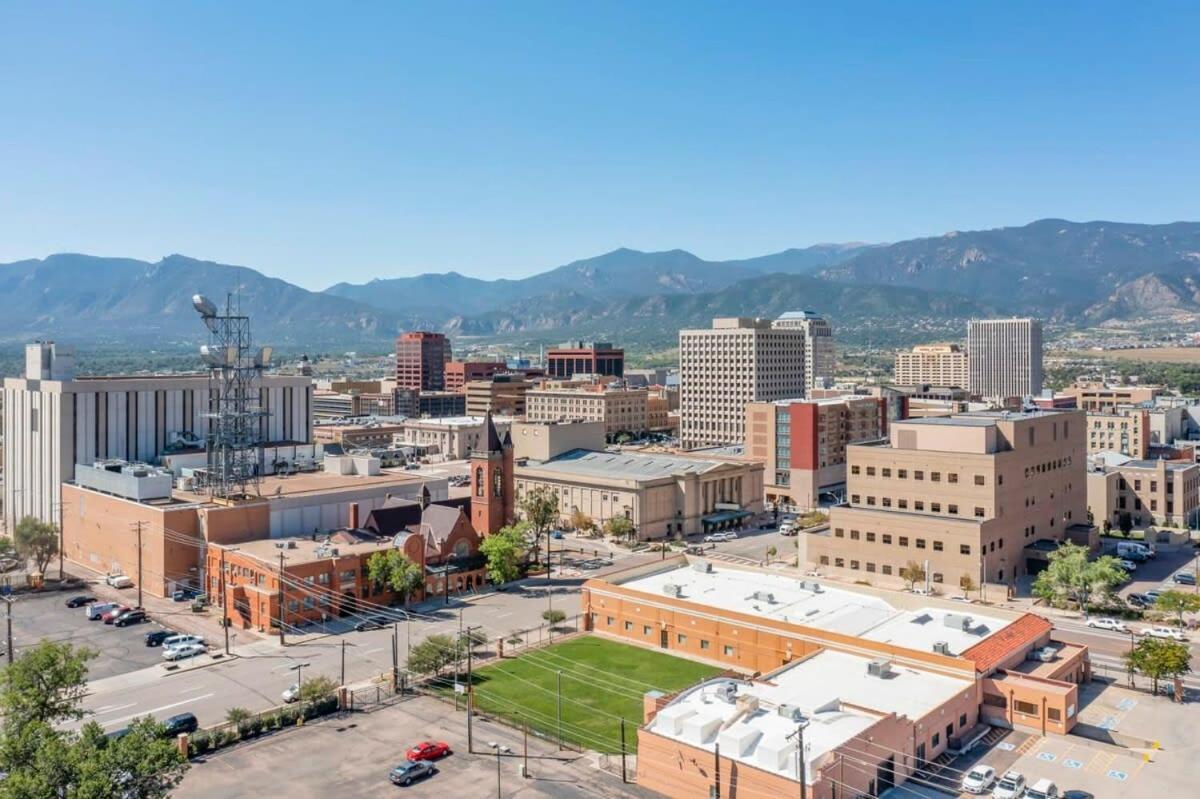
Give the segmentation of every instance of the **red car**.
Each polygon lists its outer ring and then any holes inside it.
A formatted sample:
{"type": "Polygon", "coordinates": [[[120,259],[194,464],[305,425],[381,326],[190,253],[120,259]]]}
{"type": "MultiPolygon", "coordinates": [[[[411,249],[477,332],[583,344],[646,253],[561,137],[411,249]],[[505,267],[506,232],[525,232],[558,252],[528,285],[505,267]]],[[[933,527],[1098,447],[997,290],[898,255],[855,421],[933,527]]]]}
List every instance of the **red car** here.
{"type": "Polygon", "coordinates": [[[452,752],[448,744],[444,742],[425,741],[416,744],[409,749],[406,756],[409,761],[427,761],[436,760],[452,754],[452,752]]]}
{"type": "Polygon", "coordinates": [[[106,624],[113,624],[120,615],[132,609],[127,606],[119,606],[101,615],[101,620],[106,624]]]}

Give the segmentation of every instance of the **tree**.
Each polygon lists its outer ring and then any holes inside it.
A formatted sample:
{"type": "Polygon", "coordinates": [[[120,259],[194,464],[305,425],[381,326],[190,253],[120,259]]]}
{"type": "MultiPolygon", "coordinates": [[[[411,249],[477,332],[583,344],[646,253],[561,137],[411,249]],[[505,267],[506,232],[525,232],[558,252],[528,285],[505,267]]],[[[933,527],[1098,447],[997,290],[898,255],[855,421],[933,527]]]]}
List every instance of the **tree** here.
{"type": "Polygon", "coordinates": [[[772,545],[766,551],[766,559],[768,565],[771,561],[778,553],[777,548],[772,545]]]}
{"type": "Polygon", "coordinates": [[[41,521],[31,516],[26,516],[19,521],[14,530],[13,540],[17,551],[21,556],[34,561],[37,571],[44,573],[52,558],[59,553],[59,536],[57,527],[53,524],[41,521]]]}
{"type": "Polygon", "coordinates": [[[624,539],[632,539],[636,531],[632,521],[622,516],[617,516],[606,521],[605,526],[605,531],[607,535],[613,538],[624,539]]]}
{"type": "Polygon", "coordinates": [[[424,585],[425,576],[419,564],[415,563],[399,549],[390,549],[385,552],[378,552],[371,555],[367,562],[369,579],[378,587],[387,587],[401,596],[401,603],[407,603],[410,596],[424,585]]]}
{"type": "Polygon", "coordinates": [[[189,767],[187,760],[181,755],[173,740],[167,738],[162,724],[149,717],[142,717],[131,723],[127,734],[115,741],[107,739],[99,725],[89,722],[83,730],[75,747],[78,766],[69,795],[81,799],[105,799],[109,797],[135,797],[149,799],[169,796],[172,789],[177,786],[189,767]]]}
{"type": "Polygon", "coordinates": [[[509,582],[518,578],[521,572],[521,562],[525,556],[527,536],[525,522],[507,526],[492,534],[484,537],[480,545],[480,551],[487,559],[487,571],[489,579],[497,585],[509,582]]]}
{"type": "Polygon", "coordinates": [[[1157,695],[1158,680],[1179,677],[1190,671],[1190,652],[1186,644],[1155,638],[1144,638],[1124,655],[1128,669],[1132,672],[1144,674],[1152,679],[1152,692],[1157,695]]]}
{"type": "Polygon", "coordinates": [[[1168,613],[1173,613],[1177,615],[1177,622],[1181,628],[1184,624],[1184,614],[1191,612],[1200,612],[1200,594],[1188,593],[1175,589],[1170,589],[1161,593],[1155,602],[1155,609],[1168,613]]]}
{"type": "Polygon", "coordinates": [[[905,566],[900,569],[899,576],[907,582],[910,590],[914,588],[915,584],[925,580],[926,574],[923,565],[914,560],[910,560],[905,566]]]}
{"type": "Polygon", "coordinates": [[[1111,522],[1106,519],[1102,525],[1102,531],[1105,536],[1111,534],[1112,528],[1111,522]]]}
{"type": "Polygon", "coordinates": [[[1070,543],[1065,543],[1049,555],[1048,567],[1039,573],[1032,586],[1032,593],[1050,603],[1062,598],[1075,602],[1086,613],[1090,598],[1095,591],[1109,592],[1126,580],[1126,574],[1118,559],[1111,556],[1103,556],[1093,561],[1089,561],[1086,547],[1070,543]]]}
{"type": "Polygon", "coordinates": [[[549,609],[542,612],[542,617],[545,622],[551,626],[552,626],[562,623],[566,618],[566,614],[564,611],[557,609],[549,609]]]}
{"type": "Polygon", "coordinates": [[[1128,537],[1132,529],[1132,519],[1131,514],[1127,512],[1124,512],[1120,514],[1118,521],[1119,529],[1123,537],[1128,537]]]}
{"type": "Polygon", "coordinates": [[[572,511],[571,520],[572,527],[579,532],[589,536],[593,535],[596,528],[596,524],[592,518],[577,508],[572,511]]]}
{"type": "Polygon", "coordinates": [[[408,658],[406,665],[410,671],[420,674],[439,674],[448,665],[456,661],[459,648],[455,641],[451,636],[444,634],[431,634],[418,644],[413,646],[408,658]]]}
{"type": "Polygon", "coordinates": [[[0,537],[0,558],[14,558],[17,554],[15,547],[11,539],[7,537],[0,537]]]}
{"type": "MultiPolygon", "coordinates": [[[[523,518],[528,524],[527,531],[531,538],[531,552],[535,563],[541,547],[541,541],[559,517],[559,499],[557,493],[544,486],[539,486],[528,492],[520,504],[523,518]]],[[[549,553],[547,553],[547,568],[549,568],[549,553]]]]}
{"type": "Polygon", "coordinates": [[[239,725],[243,722],[247,721],[252,715],[250,711],[242,707],[235,706],[230,708],[226,711],[225,719],[228,724],[239,725]]]}
{"type": "Polygon", "coordinates": [[[976,590],[978,588],[970,574],[965,573],[960,577],[959,584],[960,588],[965,596],[976,590]]]}
{"type": "Polygon", "coordinates": [[[323,675],[317,675],[305,679],[300,687],[299,701],[303,703],[311,703],[334,695],[338,686],[337,682],[329,676],[323,675]]]}
{"type": "Polygon", "coordinates": [[[84,714],[80,704],[86,692],[87,663],[96,653],[92,650],[43,640],[37,646],[27,650],[10,666],[0,672],[0,713],[7,722],[41,723],[53,726],[65,721],[80,720],[84,714]]]}

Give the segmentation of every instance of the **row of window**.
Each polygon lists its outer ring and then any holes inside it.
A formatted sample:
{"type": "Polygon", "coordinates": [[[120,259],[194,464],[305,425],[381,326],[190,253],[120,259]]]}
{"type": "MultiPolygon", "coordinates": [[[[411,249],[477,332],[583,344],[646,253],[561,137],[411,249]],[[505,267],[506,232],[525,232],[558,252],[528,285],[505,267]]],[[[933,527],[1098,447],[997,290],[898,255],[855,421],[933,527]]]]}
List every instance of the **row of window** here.
{"type": "MultiPolygon", "coordinates": [[[[897,509],[905,510],[909,508],[909,500],[905,498],[882,497],[877,499],[873,494],[865,497],[865,506],[878,506],[891,509],[894,505],[897,509]]],[[[928,502],[929,511],[933,513],[943,513],[943,507],[942,502],[928,502]]],[[[912,500],[912,509],[916,511],[924,511],[927,503],[923,500],[912,500]]],[[[954,503],[949,503],[944,507],[949,515],[959,515],[959,506],[954,503]]],[[[974,517],[981,518],[986,518],[986,509],[981,506],[974,506],[974,517]]],[[[851,505],[862,505],[862,497],[858,494],[851,494],[851,505]]]]}
{"type": "MultiPolygon", "coordinates": [[[[844,568],[848,567],[853,570],[864,570],[869,573],[880,573],[887,576],[899,575],[904,566],[894,567],[890,564],[878,564],[869,561],[864,563],[856,559],[848,559],[841,557],[832,557],[832,565],[839,568],[844,568]]],[[[930,579],[935,583],[944,583],[944,575],[940,572],[933,572],[930,579]]],[[[826,555],[821,555],[818,562],[825,567],[831,565],[831,557],[826,555]]]]}
{"type": "MultiPolygon", "coordinates": [[[[675,633],[675,641],[678,646],[686,646],[688,642],[688,635],[681,633],[675,633]]],[[[650,625],[641,625],[641,636],[650,637],[654,635],[654,627],[650,625]]],[[[722,654],[727,657],[734,657],[736,648],[731,645],[723,645],[722,654]]],[[[626,620],[623,624],[624,632],[635,633],[635,622],[626,620]]],[[[711,650],[711,641],[707,639],[698,639],[700,649],[704,651],[711,650]]],[[[605,616],[605,625],[610,628],[614,626],[616,619],[611,616],[605,616]]],[[[593,628],[598,620],[598,615],[592,613],[593,628]]]]}
{"type": "MultiPolygon", "coordinates": [[[[884,478],[892,478],[894,469],[890,467],[883,467],[851,465],[851,475],[859,475],[864,472],[866,476],[880,476],[884,478]]],[[[928,476],[929,482],[941,482],[944,474],[939,471],[929,471],[928,476]]],[[[895,475],[897,479],[909,479],[909,468],[895,468],[895,475]]],[[[959,474],[954,472],[946,472],[945,477],[947,483],[954,484],[959,483],[959,474]]],[[[912,470],[912,479],[916,481],[924,481],[926,477],[926,470],[912,470]]],[[[974,484],[978,486],[986,485],[986,475],[976,474],[973,477],[974,484]]],[[[1003,485],[1003,475],[997,475],[998,483],[1003,485]]]]}
{"type": "MultiPolygon", "coordinates": [[[[859,540],[865,537],[865,541],[873,543],[877,541],[877,534],[871,531],[866,531],[864,535],[858,530],[852,529],[848,531],[850,540],[859,540]]],[[[910,543],[910,537],[901,535],[894,537],[900,547],[908,547],[910,543]]],[[[894,539],[893,534],[883,533],[878,538],[882,544],[891,545],[894,539]]],[[[913,543],[916,549],[927,549],[927,540],[923,538],[914,538],[913,543]]],[[[932,540],[932,551],[944,551],[944,542],[937,540],[932,540]]],[[[960,544],[960,555],[971,555],[971,544],[960,544]]],[[[838,538],[846,538],[846,530],[842,528],[834,528],[834,536],[838,538]]],[[[1003,549],[1003,538],[999,543],[1003,549]]],[[[994,548],[996,542],[992,542],[994,548]]]]}

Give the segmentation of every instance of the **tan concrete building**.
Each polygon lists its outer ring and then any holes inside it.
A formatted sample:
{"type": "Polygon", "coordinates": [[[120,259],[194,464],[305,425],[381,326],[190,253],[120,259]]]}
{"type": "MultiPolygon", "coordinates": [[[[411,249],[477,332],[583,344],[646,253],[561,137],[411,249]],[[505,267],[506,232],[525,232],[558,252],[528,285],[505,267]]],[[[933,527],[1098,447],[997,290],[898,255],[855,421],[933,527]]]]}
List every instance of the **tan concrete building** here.
{"type": "Polygon", "coordinates": [[[808,560],[816,568],[867,580],[896,581],[907,562],[928,563],[931,580],[943,591],[957,591],[962,578],[1008,585],[1015,578],[1041,569],[1046,554],[1035,542],[1088,535],[1084,415],[1078,411],[1038,411],[1029,413],[987,412],[893,422],[887,444],[853,445],[848,448],[847,503],[832,509],[829,533],[809,537],[808,560]]]}
{"type": "Polygon", "coordinates": [[[526,415],[526,396],[533,383],[517,375],[497,374],[486,380],[475,380],[467,382],[463,389],[466,395],[466,416],[483,416],[490,412],[494,415],[513,417],[522,417],[526,415]]]}
{"type": "Polygon", "coordinates": [[[1087,478],[1088,507],[1097,526],[1107,522],[1112,529],[1121,529],[1123,516],[1134,529],[1153,524],[1190,527],[1197,523],[1200,509],[1200,465],[1192,463],[1159,460],[1131,460],[1116,466],[1099,466],[1088,471],[1087,478]]]}
{"type": "Polygon", "coordinates": [[[679,391],[659,385],[649,387],[646,401],[647,429],[653,432],[676,432],[678,427],[679,391]]]}
{"type": "Polygon", "coordinates": [[[969,389],[973,395],[991,398],[1023,397],[1041,394],[1043,379],[1043,339],[1041,321],[1029,318],[1012,319],[972,320],[968,327],[969,389]]]}
{"type": "Polygon", "coordinates": [[[762,509],[762,465],[745,461],[728,461],[678,455],[596,451],[575,449],[543,461],[518,462],[516,469],[516,499],[542,486],[558,495],[562,523],[567,524],[577,509],[600,526],[613,517],[622,516],[633,522],[639,540],[657,539],[732,527],[744,518],[762,509]]]}
{"type": "Polygon", "coordinates": [[[882,398],[846,396],[819,400],[783,400],[771,403],[751,403],[746,406],[746,428],[745,453],[747,458],[764,464],[765,501],[806,511],[818,506],[821,494],[842,491],[846,481],[846,454],[848,445],[879,439],[887,435],[888,423],[885,402],[882,398]]]}
{"type": "Polygon", "coordinates": [[[569,420],[548,422],[514,421],[511,428],[514,459],[518,462],[523,460],[546,461],[572,450],[580,449],[597,451],[604,449],[606,437],[604,423],[596,421],[569,420]]]}
{"type": "Polygon", "coordinates": [[[1073,385],[1063,389],[1061,393],[1076,397],[1076,407],[1089,412],[1110,413],[1122,406],[1138,405],[1154,401],[1162,392],[1162,386],[1112,386],[1099,381],[1077,381],[1073,385]]]}
{"type": "Polygon", "coordinates": [[[904,386],[926,385],[967,388],[969,381],[969,371],[968,356],[958,344],[933,344],[913,347],[911,351],[897,353],[895,357],[894,374],[894,383],[904,386]]]}
{"type": "Polygon", "coordinates": [[[799,329],[805,332],[805,377],[806,397],[811,397],[814,390],[833,386],[836,372],[836,359],[832,327],[828,321],[811,310],[794,312],[784,312],[772,325],[778,329],[799,329]]]}
{"type": "Polygon", "coordinates": [[[745,437],[745,405],[752,402],[806,397],[806,332],[803,328],[774,326],[771,320],[750,318],[716,318],[709,329],[681,330],[679,340],[680,362],[680,442],[684,449],[741,444],[745,437]]]}
{"type": "Polygon", "coordinates": [[[1089,454],[1107,451],[1117,452],[1134,459],[1147,459],[1151,442],[1150,419],[1149,410],[1138,408],[1114,408],[1111,412],[1095,411],[1087,411],[1087,445],[1089,454]]]}
{"type": "Polygon", "coordinates": [[[573,384],[560,382],[547,384],[541,388],[529,390],[526,394],[525,416],[530,421],[549,421],[575,419],[603,422],[609,437],[623,432],[639,435],[649,430],[647,411],[648,389],[614,388],[611,383],[593,383],[573,384]]]}
{"type": "MultiPolygon", "coordinates": [[[[470,452],[478,450],[487,438],[487,419],[482,416],[451,417],[405,420],[397,443],[428,448],[442,455],[448,460],[461,460],[467,458],[470,452]]],[[[502,432],[511,424],[511,420],[492,417],[494,424],[502,432]]]]}
{"type": "Polygon", "coordinates": [[[393,446],[396,436],[403,433],[405,427],[400,423],[375,422],[360,424],[318,424],[313,427],[313,443],[324,444],[340,444],[344,449],[365,448],[370,449],[389,448],[393,446]]]}

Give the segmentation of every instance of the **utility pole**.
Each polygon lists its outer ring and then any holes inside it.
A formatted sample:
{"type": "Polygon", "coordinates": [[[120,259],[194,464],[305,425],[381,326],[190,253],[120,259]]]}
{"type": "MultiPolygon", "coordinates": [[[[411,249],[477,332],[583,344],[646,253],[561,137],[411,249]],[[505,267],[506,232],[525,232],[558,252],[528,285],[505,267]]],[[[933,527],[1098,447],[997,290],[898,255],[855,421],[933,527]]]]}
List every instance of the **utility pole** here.
{"type": "MultiPolygon", "coordinates": [[[[466,628],[466,636],[465,641],[467,649],[467,678],[466,693],[468,748],[468,752],[472,752],[473,732],[472,720],[473,712],[473,648],[471,636],[474,625],[466,628]]],[[[463,639],[460,635],[459,645],[462,645],[463,639]]]]}
{"type": "Polygon", "coordinates": [[[61,583],[64,579],[65,574],[64,569],[64,548],[65,544],[64,533],[64,517],[65,503],[61,499],[60,494],[60,501],[56,503],[59,517],[59,579],[61,583]]]}
{"type": "Polygon", "coordinates": [[[224,630],[225,650],[226,656],[230,655],[229,624],[229,619],[227,607],[227,594],[225,564],[225,550],[223,546],[220,551],[220,572],[219,581],[221,594],[220,601],[220,605],[222,613],[222,625],[224,630]]]}
{"type": "Polygon", "coordinates": [[[142,537],[143,529],[145,522],[140,520],[130,525],[136,530],[137,536],[138,572],[137,584],[138,598],[137,606],[141,609],[143,598],[143,564],[142,537]]]}
{"type": "Polygon", "coordinates": [[[12,629],[12,608],[14,600],[10,597],[5,596],[4,599],[7,605],[7,663],[11,666],[14,660],[14,653],[12,629]]]}
{"type": "Polygon", "coordinates": [[[797,775],[800,786],[800,799],[807,799],[806,772],[806,766],[804,754],[804,740],[803,733],[805,728],[809,722],[807,718],[803,718],[797,723],[797,727],[795,732],[786,737],[790,740],[793,736],[797,738],[797,775]]]}
{"type": "Polygon", "coordinates": [[[524,750],[523,754],[524,762],[524,775],[527,779],[529,776],[528,763],[528,719],[522,715],[522,717],[524,744],[524,750]]]}
{"type": "Polygon", "coordinates": [[[628,783],[626,765],[626,748],[625,723],[624,717],[620,717],[620,724],[621,751],[622,773],[622,781],[625,785],[628,783]]]}
{"type": "Polygon", "coordinates": [[[561,687],[562,669],[556,672],[557,700],[556,704],[557,712],[557,725],[558,745],[560,752],[563,747],[562,724],[562,692],[561,687]]]}
{"type": "Polygon", "coordinates": [[[343,638],[341,642],[341,668],[340,685],[343,686],[346,684],[345,677],[346,642],[343,638]]]}
{"type": "Polygon", "coordinates": [[[392,642],[393,670],[392,679],[394,689],[398,687],[400,683],[399,676],[398,647],[399,634],[398,633],[398,622],[393,622],[393,629],[392,642]]]}
{"type": "Polygon", "coordinates": [[[714,744],[714,789],[711,794],[712,799],[720,799],[721,795],[720,760],[720,747],[719,741],[714,744]]]}
{"type": "Polygon", "coordinates": [[[279,639],[281,647],[286,645],[284,627],[285,609],[284,586],[284,553],[281,551],[279,555],[278,594],[279,616],[278,620],[279,630],[279,639]]]}

